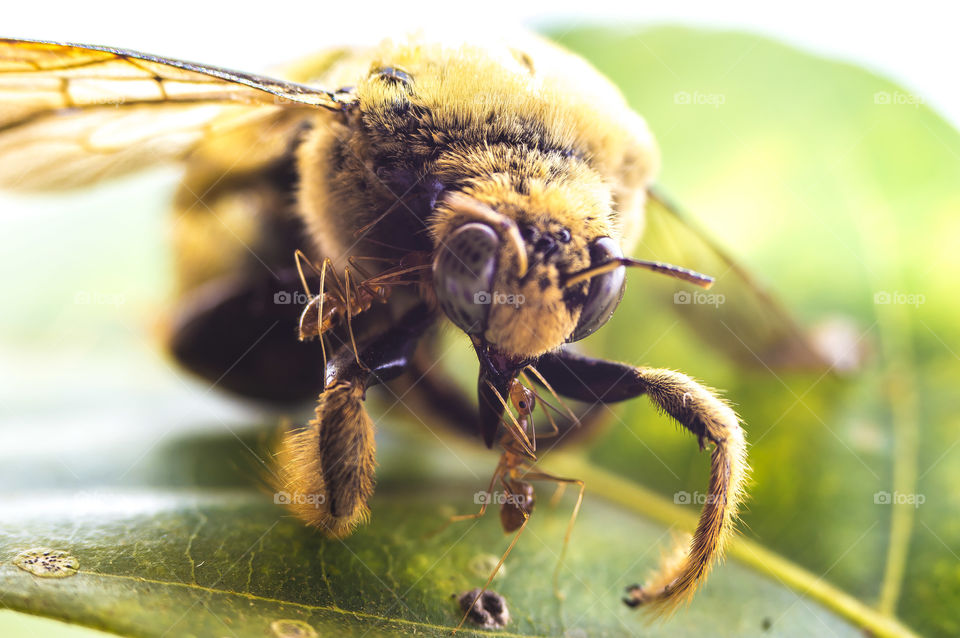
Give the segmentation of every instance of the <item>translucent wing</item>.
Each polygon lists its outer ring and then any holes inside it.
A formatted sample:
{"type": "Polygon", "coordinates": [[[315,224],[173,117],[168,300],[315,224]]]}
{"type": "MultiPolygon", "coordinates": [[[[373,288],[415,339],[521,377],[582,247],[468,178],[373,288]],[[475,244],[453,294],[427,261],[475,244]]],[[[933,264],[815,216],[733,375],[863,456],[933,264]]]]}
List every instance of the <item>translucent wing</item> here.
{"type": "Polygon", "coordinates": [[[151,163],[180,158],[215,127],[227,128],[261,118],[269,121],[281,111],[319,109],[344,110],[353,103],[352,95],[251,74],[106,47],[8,39],[0,39],[0,187],[23,189],[71,187],[139,168],[151,163]]]}
{"type": "Polygon", "coordinates": [[[659,294],[672,294],[675,308],[683,319],[691,322],[703,339],[741,364],[781,369],[826,370],[835,363],[833,354],[818,346],[815,342],[748,270],[735,260],[692,219],[687,216],[658,190],[651,190],[646,211],[647,222],[642,241],[637,251],[642,256],[674,263],[714,276],[717,282],[707,291],[682,290],[669,281],[656,284],[665,287],[659,294]]]}

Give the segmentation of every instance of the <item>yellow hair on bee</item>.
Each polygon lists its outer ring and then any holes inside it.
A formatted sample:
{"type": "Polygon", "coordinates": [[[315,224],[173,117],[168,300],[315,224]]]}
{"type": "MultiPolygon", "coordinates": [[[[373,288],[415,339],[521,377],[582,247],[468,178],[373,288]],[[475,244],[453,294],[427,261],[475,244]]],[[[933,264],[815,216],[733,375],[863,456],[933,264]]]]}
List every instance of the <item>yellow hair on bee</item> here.
{"type": "Polygon", "coordinates": [[[375,450],[373,423],[362,404],[363,385],[340,382],[327,387],[317,403],[316,416],[304,429],[286,431],[277,452],[277,477],[274,481],[279,501],[304,522],[321,530],[330,537],[340,538],[349,535],[357,525],[364,523],[370,518],[367,502],[374,490],[375,450]]]}

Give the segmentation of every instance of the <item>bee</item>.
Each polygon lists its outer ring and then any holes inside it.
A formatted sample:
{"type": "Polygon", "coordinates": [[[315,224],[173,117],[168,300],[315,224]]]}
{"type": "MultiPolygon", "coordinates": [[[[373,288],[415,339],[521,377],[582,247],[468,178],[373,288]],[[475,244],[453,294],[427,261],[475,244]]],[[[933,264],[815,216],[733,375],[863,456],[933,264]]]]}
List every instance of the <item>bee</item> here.
{"type": "Polygon", "coordinates": [[[332,49],[293,66],[279,79],[109,47],[8,39],[0,40],[0,187],[22,190],[73,188],[163,162],[181,162],[185,172],[174,202],[177,297],[169,324],[168,347],[182,366],[228,392],[279,404],[315,400],[315,419],[287,433],[278,453],[277,484],[287,492],[322,495],[322,504],[289,505],[302,520],[333,537],[344,537],[367,519],[375,481],[374,424],[364,405],[366,390],[411,370],[424,380],[411,390],[453,429],[478,435],[488,446],[512,432],[498,474],[513,490],[530,493],[530,504],[501,511],[505,529],[522,529],[533,503],[528,480],[556,478],[527,472],[537,457],[527,429],[503,417],[522,370],[535,370],[534,381],[566,397],[595,405],[645,396],[695,436],[701,448],[711,447],[709,492],[690,546],[646,583],[629,589],[626,604],[668,611],[692,596],[732,535],[748,472],[743,428],[735,412],[710,389],[682,373],[590,358],[573,346],[609,321],[624,294],[627,268],[639,268],[705,287],[712,279],[677,265],[628,257],[648,225],[667,224],[692,231],[680,246],[701,246],[720,265],[735,326],[751,326],[772,315],[764,330],[738,330],[751,353],[770,362],[809,351],[795,326],[731,259],[653,189],[660,157],[651,131],[614,85],[579,57],[531,34],[480,41],[446,41],[418,33],[374,46],[332,49]],[[439,322],[450,322],[469,337],[479,361],[477,405],[415,356],[418,343],[430,345],[439,322]]]}

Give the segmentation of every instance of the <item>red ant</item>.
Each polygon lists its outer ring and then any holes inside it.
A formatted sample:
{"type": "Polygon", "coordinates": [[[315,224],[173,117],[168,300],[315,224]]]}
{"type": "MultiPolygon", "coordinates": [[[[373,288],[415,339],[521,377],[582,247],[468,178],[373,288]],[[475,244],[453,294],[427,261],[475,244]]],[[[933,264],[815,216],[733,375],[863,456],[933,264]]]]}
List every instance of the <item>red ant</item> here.
{"type": "Polygon", "coordinates": [[[352,325],[352,318],[370,309],[375,302],[386,303],[392,291],[391,286],[420,284],[420,280],[398,280],[400,276],[432,268],[426,253],[409,253],[400,260],[397,265],[373,276],[357,262],[361,260],[396,262],[396,260],[374,257],[348,257],[348,266],[344,268],[343,281],[338,277],[331,258],[325,258],[318,269],[301,250],[296,250],[295,255],[297,269],[306,294],[311,298],[301,315],[299,325],[299,340],[304,341],[320,337],[325,367],[327,362],[326,347],[323,336],[346,320],[351,342],[357,361],[361,366],[352,325]],[[320,292],[314,296],[310,290],[303,272],[301,259],[320,277],[320,292]],[[326,277],[328,269],[333,282],[332,290],[326,290],[326,277]],[[365,278],[355,282],[350,267],[365,278]]]}
{"type": "MultiPolygon", "coordinates": [[[[504,498],[500,506],[500,522],[505,533],[517,532],[484,585],[465,612],[454,632],[460,629],[499,571],[529,522],[535,502],[534,487],[529,481],[549,481],[559,485],[553,501],[558,499],[566,485],[575,483],[580,489],[566,532],[562,550],[553,577],[555,594],[559,597],[559,574],[584,494],[583,480],[559,477],[536,469],[536,433],[532,416],[538,397],[546,406],[561,412],[515,378],[509,386],[509,401],[517,413],[516,417],[499,394],[495,393],[505,407],[505,414],[510,418],[503,421],[506,431],[499,440],[502,453],[487,489],[478,513],[454,516],[438,532],[455,522],[480,518],[485,514],[495,486],[499,482],[504,491],[504,498]]],[[[559,400],[556,394],[543,377],[531,365],[528,370],[559,400]]],[[[545,438],[558,435],[559,429],[549,412],[545,410],[553,430],[540,437],[545,438]]],[[[531,385],[525,374],[520,374],[525,383],[531,385]]],[[[576,423],[577,417],[567,410],[576,423]]]]}

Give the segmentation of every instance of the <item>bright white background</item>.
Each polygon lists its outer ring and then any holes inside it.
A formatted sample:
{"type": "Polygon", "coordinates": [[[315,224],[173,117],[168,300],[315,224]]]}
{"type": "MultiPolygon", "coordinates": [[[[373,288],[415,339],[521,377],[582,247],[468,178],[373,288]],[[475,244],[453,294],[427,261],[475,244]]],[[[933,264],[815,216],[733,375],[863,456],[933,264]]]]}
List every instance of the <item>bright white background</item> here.
{"type": "Polygon", "coordinates": [[[742,30],[768,35],[823,55],[853,62],[895,80],[960,126],[960,7],[951,1],[913,0],[908,3],[811,0],[783,5],[773,2],[736,0],[701,2],[662,1],[657,2],[537,0],[530,2],[491,0],[437,3],[403,0],[380,2],[349,0],[203,2],[199,0],[92,2],[80,0],[37,0],[5,3],[0,20],[1,36],[73,41],[117,46],[253,71],[262,70],[332,44],[343,44],[410,27],[441,28],[446,19],[488,30],[515,21],[531,26],[587,21],[620,24],[680,24],[742,30]]]}

